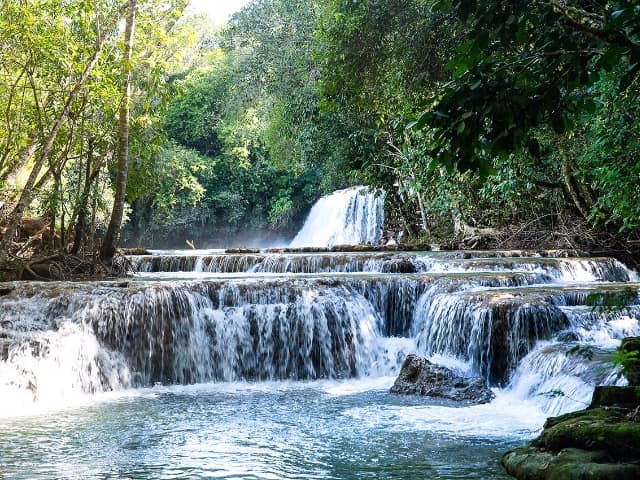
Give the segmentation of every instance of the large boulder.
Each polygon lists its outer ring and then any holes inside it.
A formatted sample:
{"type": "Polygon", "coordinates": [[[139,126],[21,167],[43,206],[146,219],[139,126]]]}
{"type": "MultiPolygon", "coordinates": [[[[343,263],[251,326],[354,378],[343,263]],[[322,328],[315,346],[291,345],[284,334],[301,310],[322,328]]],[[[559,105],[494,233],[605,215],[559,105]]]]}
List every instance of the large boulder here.
{"type": "Polygon", "coordinates": [[[423,357],[411,353],[404,361],[399,375],[391,389],[391,393],[437,397],[467,404],[480,404],[490,402],[496,395],[489,389],[481,378],[468,378],[458,375],[448,368],[433,364],[423,357]]]}
{"type": "Polygon", "coordinates": [[[532,442],[532,445],[549,451],[558,452],[567,448],[575,448],[596,451],[605,451],[610,459],[617,461],[640,459],[640,424],[629,420],[630,411],[627,409],[611,407],[597,407],[570,413],[557,417],[549,418],[545,423],[543,431],[539,438],[532,442]]]}

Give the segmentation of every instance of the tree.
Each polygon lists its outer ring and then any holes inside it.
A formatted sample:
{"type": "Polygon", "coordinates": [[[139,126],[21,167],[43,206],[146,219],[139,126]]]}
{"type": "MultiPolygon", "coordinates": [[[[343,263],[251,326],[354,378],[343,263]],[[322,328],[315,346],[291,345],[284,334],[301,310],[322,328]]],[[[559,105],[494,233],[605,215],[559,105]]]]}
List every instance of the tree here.
{"type": "MultiPolygon", "coordinates": [[[[5,233],[0,244],[0,263],[4,262],[9,247],[14,237],[19,222],[31,202],[36,182],[42,183],[41,172],[53,148],[59,133],[68,120],[73,107],[85,84],[99,61],[102,50],[116,28],[125,11],[129,5],[129,1],[119,6],[107,24],[106,28],[98,30],[96,41],[91,54],[78,78],[73,81],[72,87],[66,97],[62,106],[53,119],[51,127],[41,140],[36,129],[33,133],[31,139],[27,140],[27,145],[21,151],[18,162],[14,162],[20,167],[26,166],[37,153],[30,173],[17,202],[5,223],[5,233]]],[[[53,173],[55,162],[53,163],[44,174],[45,179],[53,173]]]]}
{"type": "Polygon", "coordinates": [[[434,7],[455,14],[469,31],[469,39],[459,47],[449,67],[453,75],[452,81],[442,86],[424,106],[429,106],[410,126],[414,129],[431,129],[435,133],[430,153],[439,164],[464,170],[474,169],[486,174],[490,167],[492,159],[525,149],[534,155],[540,155],[540,145],[535,136],[535,128],[549,125],[558,135],[572,129],[577,114],[594,112],[596,107],[590,90],[602,75],[622,65],[621,90],[627,89],[637,77],[640,70],[640,13],[636,0],[609,1],[555,0],[540,2],[495,0],[486,2],[456,0],[435,2],[434,7]]]}
{"type": "Polygon", "coordinates": [[[127,12],[124,35],[124,53],[122,61],[122,93],[120,113],[118,121],[118,151],[117,155],[118,165],[116,183],[116,190],[112,214],[101,249],[101,258],[108,259],[113,257],[119,237],[124,211],[129,159],[129,132],[131,92],[132,57],[137,0],[130,0],[127,12]]]}

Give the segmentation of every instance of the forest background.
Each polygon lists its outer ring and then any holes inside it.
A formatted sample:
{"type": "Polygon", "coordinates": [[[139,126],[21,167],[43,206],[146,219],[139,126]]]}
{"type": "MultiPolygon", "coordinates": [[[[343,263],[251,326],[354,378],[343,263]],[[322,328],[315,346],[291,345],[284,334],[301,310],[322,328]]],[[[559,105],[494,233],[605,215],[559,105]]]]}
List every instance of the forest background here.
{"type": "Polygon", "coordinates": [[[298,229],[313,202],[324,193],[361,183],[385,190],[388,228],[406,240],[461,247],[575,248],[635,255],[640,237],[640,1],[549,1],[317,0],[254,0],[233,16],[224,28],[215,27],[205,16],[184,15],[188,0],[90,1],[0,0],[0,258],[9,263],[45,250],[112,257],[117,245],[184,247],[186,239],[201,248],[226,244],[285,243],[298,229]]]}

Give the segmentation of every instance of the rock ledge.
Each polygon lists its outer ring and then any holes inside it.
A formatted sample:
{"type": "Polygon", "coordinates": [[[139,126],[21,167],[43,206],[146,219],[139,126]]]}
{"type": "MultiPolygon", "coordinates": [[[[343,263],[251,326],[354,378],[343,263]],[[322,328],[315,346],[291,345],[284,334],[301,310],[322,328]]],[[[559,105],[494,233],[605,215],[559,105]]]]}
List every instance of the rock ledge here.
{"type": "Polygon", "coordinates": [[[587,409],[550,418],[546,421],[542,434],[528,445],[508,452],[502,457],[502,464],[510,475],[522,480],[635,480],[640,478],[640,408],[636,402],[640,397],[640,387],[596,387],[591,404],[587,409]]]}

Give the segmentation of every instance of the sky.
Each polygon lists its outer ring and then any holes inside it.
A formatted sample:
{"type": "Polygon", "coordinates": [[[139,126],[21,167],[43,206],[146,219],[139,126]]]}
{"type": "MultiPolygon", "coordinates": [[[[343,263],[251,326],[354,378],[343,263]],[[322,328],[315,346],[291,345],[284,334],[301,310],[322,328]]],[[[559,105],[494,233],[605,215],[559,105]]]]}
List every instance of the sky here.
{"type": "Polygon", "coordinates": [[[239,10],[250,1],[248,0],[191,0],[189,10],[192,13],[207,13],[216,24],[224,24],[232,13],[239,10]]]}

